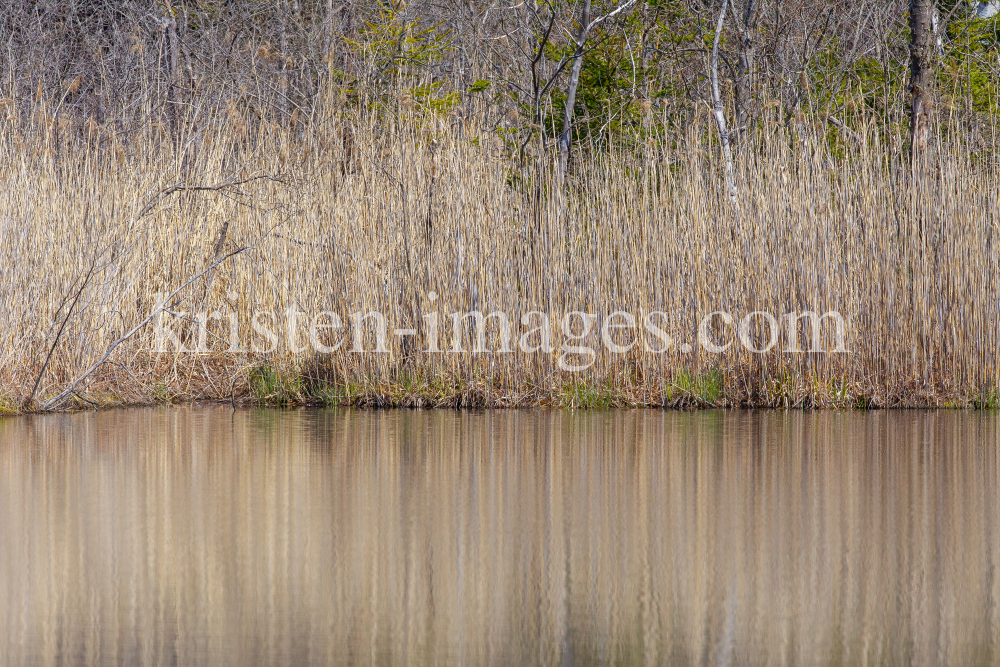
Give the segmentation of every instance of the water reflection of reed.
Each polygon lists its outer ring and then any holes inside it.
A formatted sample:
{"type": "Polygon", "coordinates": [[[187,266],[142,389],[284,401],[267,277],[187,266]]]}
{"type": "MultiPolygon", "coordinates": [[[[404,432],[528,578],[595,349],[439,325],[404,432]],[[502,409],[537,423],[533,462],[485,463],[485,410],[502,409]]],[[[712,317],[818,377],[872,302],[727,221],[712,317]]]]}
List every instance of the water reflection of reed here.
{"type": "Polygon", "coordinates": [[[1000,533],[998,421],[993,415],[960,413],[806,414],[799,413],[337,412],[239,412],[201,407],[18,418],[0,424],[0,664],[200,664],[204,665],[401,664],[997,664],[1000,533]]]}

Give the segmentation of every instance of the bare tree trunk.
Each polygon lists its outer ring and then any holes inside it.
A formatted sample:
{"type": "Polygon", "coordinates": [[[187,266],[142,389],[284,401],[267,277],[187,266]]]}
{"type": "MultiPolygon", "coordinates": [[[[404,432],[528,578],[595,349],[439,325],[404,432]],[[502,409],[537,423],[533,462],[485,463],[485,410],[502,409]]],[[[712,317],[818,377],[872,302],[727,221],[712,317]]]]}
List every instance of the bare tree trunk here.
{"type": "Polygon", "coordinates": [[[926,151],[933,108],[934,56],[936,50],[934,30],[934,0],[910,0],[910,27],[911,31],[910,54],[911,79],[910,83],[911,101],[911,157],[915,166],[922,158],[926,151]]]}
{"type": "Polygon", "coordinates": [[[756,49],[753,39],[753,33],[756,23],[755,18],[757,14],[755,0],[746,0],[742,24],[739,26],[740,32],[739,68],[736,83],[737,134],[741,137],[745,134],[750,123],[750,109],[752,97],[756,49]]]}
{"type": "Polygon", "coordinates": [[[721,37],[728,8],[729,0],[723,0],[715,33],[710,65],[713,102],[713,113],[717,123],[724,160],[725,176],[730,199],[734,207],[738,207],[738,202],[734,181],[731,144],[725,116],[725,111],[721,96],[718,68],[719,64],[719,50],[721,37]]]}
{"type": "Polygon", "coordinates": [[[180,106],[179,95],[180,73],[180,47],[176,21],[168,4],[167,14],[163,22],[167,61],[166,65],[168,78],[166,107],[172,140],[176,146],[180,140],[180,106]]]}
{"type": "Polygon", "coordinates": [[[563,127],[563,131],[559,141],[559,177],[560,181],[564,178],[566,171],[571,147],[573,114],[582,63],[582,56],[590,25],[591,0],[584,0],[584,3],[574,56],[574,61],[567,93],[563,127]]]}

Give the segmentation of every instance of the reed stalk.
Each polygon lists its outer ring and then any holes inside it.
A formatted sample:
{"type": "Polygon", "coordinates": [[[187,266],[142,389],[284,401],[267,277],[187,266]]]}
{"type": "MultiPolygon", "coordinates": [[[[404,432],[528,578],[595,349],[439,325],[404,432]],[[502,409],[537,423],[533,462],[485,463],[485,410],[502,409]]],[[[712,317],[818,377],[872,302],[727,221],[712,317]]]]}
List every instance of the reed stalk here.
{"type": "Polygon", "coordinates": [[[6,411],[194,400],[305,402],[427,406],[706,406],[888,407],[992,405],[998,393],[997,168],[942,145],[926,178],[914,183],[903,151],[879,132],[858,128],[852,142],[808,141],[774,123],[734,152],[735,189],[742,206],[734,213],[706,118],[682,136],[651,119],[645,146],[583,148],[563,183],[549,155],[525,163],[492,128],[414,105],[388,113],[373,104],[347,105],[331,92],[310,118],[278,124],[233,105],[178,142],[167,126],[152,124],[131,132],[59,117],[41,100],[28,117],[13,110],[0,120],[0,258],[7,271],[0,288],[0,403],[6,411]],[[592,333],[596,361],[586,372],[568,373],[558,367],[559,339],[554,353],[428,353],[425,333],[407,340],[389,334],[386,354],[307,351],[259,353],[249,349],[255,311],[283,313],[293,304],[306,313],[379,311],[390,329],[419,326],[430,313],[440,313],[441,349],[452,348],[450,312],[503,311],[515,321],[531,309],[550,313],[554,324],[569,311],[666,313],[674,347],[665,353],[645,350],[641,342],[626,354],[611,354],[592,333]],[[785,335],[768,354],[753,354],[737,344],[719,355],[695,345],[700,320],[711,311],[782,313],[837,310],[847,318],[848,353],[788,353],[785,335]],[[225,322],[211,322],[205,352],[157,352],[152,324],[122,343],[57,406],[51,403],[155,308],[154,294],[172,292],[224,255],[243,250],[178,295],[173,312],[215,308],[236,313],[244,336],[239,350],[229,350],[225,322]]]}

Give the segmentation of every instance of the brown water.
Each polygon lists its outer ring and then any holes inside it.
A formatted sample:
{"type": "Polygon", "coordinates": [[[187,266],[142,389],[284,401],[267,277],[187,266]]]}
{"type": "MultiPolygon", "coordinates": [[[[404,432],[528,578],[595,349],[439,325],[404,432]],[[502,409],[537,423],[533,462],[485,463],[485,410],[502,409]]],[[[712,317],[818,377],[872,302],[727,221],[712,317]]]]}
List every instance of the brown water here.
{"type": "Polygon", "coordinates": [[[0,420],[0,665],[679,665],[1000,664],[1000,580],[994,572],[1000,557],[1000,420],[993,414],[953,412],[843,413],[658,412],[242,411],[212,407],[147,409],[0,420]]]}

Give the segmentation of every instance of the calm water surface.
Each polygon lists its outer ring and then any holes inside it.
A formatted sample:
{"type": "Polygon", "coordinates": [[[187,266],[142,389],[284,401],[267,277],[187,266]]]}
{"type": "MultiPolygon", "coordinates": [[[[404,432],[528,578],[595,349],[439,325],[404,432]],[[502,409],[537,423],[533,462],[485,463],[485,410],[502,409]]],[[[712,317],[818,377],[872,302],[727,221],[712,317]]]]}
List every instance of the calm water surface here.
{"type": "Polygon", "coordinates": [[[0,665],[766,665],[1000,665],[997,563],[1000,559],[1000,422],[994,414],[952,412],[844,413],[659,412],[239,411],[218,407],[192,407],[0,419],[0,665]]]}

